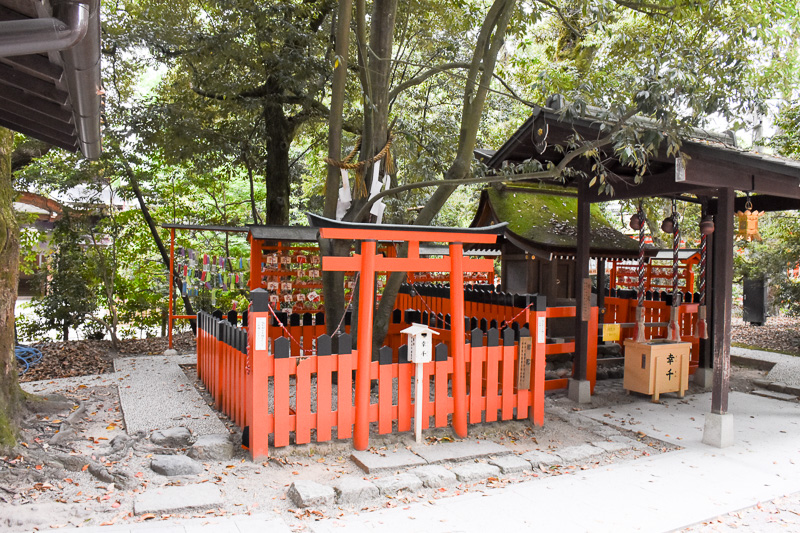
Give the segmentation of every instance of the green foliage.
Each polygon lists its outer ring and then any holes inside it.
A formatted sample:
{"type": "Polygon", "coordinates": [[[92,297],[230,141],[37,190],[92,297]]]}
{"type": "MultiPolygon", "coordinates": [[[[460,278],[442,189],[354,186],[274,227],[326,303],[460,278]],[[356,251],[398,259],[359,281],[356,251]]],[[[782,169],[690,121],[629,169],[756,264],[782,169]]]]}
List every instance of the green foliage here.
{"type": "Polygon", "coordinates": [[[43,288],[43,295],[32,299],[31,306],[36,314],[36,319],[20,328],[24,338],[37,338],[45,335],[51,331],[55,331],[58,338],[68,339],[68,330],[80,327],[97,308],[97,299],[94,291],[98,282],[92,262],[87,260],[86,249],[86,216],[80,216],[74,213],[66,216],[56,223],[50,243],[51,252],[47,262],[47,268],[38,273],[38,280],[43,288]]]}
{"type": "Polygon", "coordinates": [[[797,267],[800,254],[800,219],[796,213],[768,213],[760,219],[759,230],[763,238],[763,242],[740,242],[738,253],[734,257],[734,274],[737,283],[746,278],[765,278],[769,280],[770,296],[773,305],[781,311],[792,316],[800,316],[800,280],[789,275],[790,271],[797,267]]]}

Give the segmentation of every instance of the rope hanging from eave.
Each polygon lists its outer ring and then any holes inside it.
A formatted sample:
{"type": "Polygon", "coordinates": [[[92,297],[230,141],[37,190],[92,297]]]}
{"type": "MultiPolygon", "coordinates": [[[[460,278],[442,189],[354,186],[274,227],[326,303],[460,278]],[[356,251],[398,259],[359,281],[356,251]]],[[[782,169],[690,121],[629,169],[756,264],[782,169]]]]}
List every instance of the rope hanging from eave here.
{"type": "Polygon", "coordinates": [[[385,170],[387,174],[394,174],[395,170],[393,159],[390,151],[394,138],[390,131],[386,145],[371,159],[359,161],[354,163],[352,161],[360,149],[362,140],[361,136],[357,139],[356,144],[352,151],[342,160],[336,160],[327,157],[323,160],[329,164],[338,168],[346,170],[355,170],[355,176],[354,191],[357,197],[367,197],[367,191],[364,179],[366,168],[375,163],[385,158],[385,170]]]}

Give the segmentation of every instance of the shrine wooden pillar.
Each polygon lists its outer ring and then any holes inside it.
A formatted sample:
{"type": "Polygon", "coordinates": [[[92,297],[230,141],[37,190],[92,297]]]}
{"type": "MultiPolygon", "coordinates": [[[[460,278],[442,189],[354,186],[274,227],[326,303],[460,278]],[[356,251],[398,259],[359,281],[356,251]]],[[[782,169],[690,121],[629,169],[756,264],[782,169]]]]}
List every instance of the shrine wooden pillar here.
{"type": "Polygon", "coordinates": [[[591,290],[592,286],[589,274],[590,242],[590,203],[588,198],[589,186],[588,180],[581,178],[578,185],[577,210],[577,239],[576,262],[574,278],[574,287],[576,299],[574,372],[569,385],[569,398],[579,403],[588,403],[591,399],[591,389],[587,378],[589,339],[589,335],[597,335],[597,331],[589,332],[589,321],[591,317],[591,290]]]}
{"type": "Polygon", "coordinates": [[[733,257],[733,228],[735,191],[731,189],[721,189],[718,199],[714,238],[712,271],[714,280],[712,297],[713,341],[713,383],[711,412],[717,414],[725,414],[728,408],[728,391],[730,371],[730,351],[733,257]]]}

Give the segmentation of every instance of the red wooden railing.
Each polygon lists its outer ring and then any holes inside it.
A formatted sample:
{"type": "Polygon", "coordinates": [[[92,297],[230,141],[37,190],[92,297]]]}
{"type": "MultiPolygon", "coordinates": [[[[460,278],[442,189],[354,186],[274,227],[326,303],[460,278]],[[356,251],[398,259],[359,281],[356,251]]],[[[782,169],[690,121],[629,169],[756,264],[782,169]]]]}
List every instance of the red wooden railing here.
{"type": "MultiPolygon", "coordinates": [[[[285,337],[275,338],[271,351],[247,355],[241,349],[241,338],[248,333],[202,312],[198,321],[198,372],[219,409],[227,414],[241,427],[250,426],[251,449],[255,457],[266,455],[265,443],[271,434],[275,447],[312,442],[312,432],[317,443],[335,439],[351,438],[353,430],[355,406],[353,398],[353,372],[356,368],[357,354],[352,348],[349,334],[338,337],[338,350],[332,350],[330,337],[323,335],[316,339],[316,356],[291,357],[290,340],[285,337]]],[[[544,424],[544,378],[545,352],[543,339],[532,336],[532,366],[530,387],[518,390],[516,372],[519,355],[519,338],[531,335],[527,329],[502,331],[473,329],[465,346],[465,362],[468,388],[463,398],[452,393],[453,361],[444,342],[436,346],[435,360],[422,366],[423,428],[447,426],[457,401],[466,404],[469,424],[502,420],[530,418],[536,425],[544,424]]],[[[372,393],[368,410],[370,423],[376,423],[379,434],[411,430],[416,398],[411,397],[414,365],[407,362],[405,345],[396,350],[386,346],[380,350],[378,359],[370,364],[370,379],[378,382],[377,392],[372,393]]],[[[250,324],[250,341],[252,347],[254,332],[250,324]]]]}

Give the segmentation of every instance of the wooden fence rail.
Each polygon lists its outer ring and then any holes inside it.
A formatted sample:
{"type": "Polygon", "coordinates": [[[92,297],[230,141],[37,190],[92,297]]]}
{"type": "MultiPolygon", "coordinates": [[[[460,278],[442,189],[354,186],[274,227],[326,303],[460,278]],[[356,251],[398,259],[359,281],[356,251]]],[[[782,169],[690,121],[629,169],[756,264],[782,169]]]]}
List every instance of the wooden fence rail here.
{"type": "MultiPolygon", "coordinates": [[[[252,348],[256,332],[252,322],[247,332],[205,313],[199,313],[198,374],[215,400],[215,404],[241,427],[248,426],[253,457],[267,456],[266,444],[271,436],[274,447],[352,437],[355,412],[353,373],[356,369],[357,353],[351,349],[351,337],[345,333],[335,341],[325,334],[315,339],[316,356],[292,357],[289,338],[275,338],[271,350],[248,350],[241,340],[249,333],[252,348]]],[[[530,385],[521,389],[516,386],[520,339],[532,336],[526,328],[485,331],[475,328],[465,344],[467,387],[464,397],[456,397],[452,387],[454,363],[444,342],[436,345],[434,361],[422,365],[422,397],[413,398],[414,366],[407,360],[407,347],[383,347],[369,368],[370,378],[378,383],[372,393],[369,406],[369,422],[374,423],[379,434],[411,430],[416,401],[423,403],[422,428],[449,426],[457,401],[467,406],[469,424],[527,418],[542,426],[544,417],[544,339],[532,338],[530,385]]]]}

